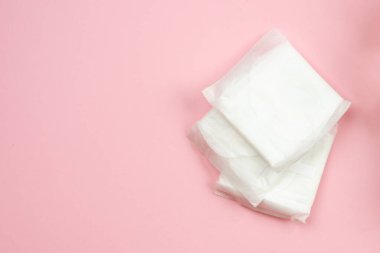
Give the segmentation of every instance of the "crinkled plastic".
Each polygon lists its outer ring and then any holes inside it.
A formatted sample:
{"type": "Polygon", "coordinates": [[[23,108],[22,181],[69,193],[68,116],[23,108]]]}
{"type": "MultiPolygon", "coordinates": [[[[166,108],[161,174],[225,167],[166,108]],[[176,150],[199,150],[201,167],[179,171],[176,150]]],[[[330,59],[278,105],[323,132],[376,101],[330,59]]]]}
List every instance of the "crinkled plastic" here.
{"type": "Polygon", "coordinates": [[[274,169],[280,169],[295,162],[325,135],[333,127],[348,108],[351,102],[346,101],[335,91],[323,79],[292,46],[286,38],[277,31],[272,31],[265,35],[235,67],[220,80],[203,91],[205,97],[234,127],[255,149],[270,165],[274,169]]]}
{"type": "Polygon", "coordinates": [[[231,194],[240,199],[244,199],[250,206],[257,207],[274,188],[282,185],[279,181],[286,180],[289,173],[295,173],[300,174],[306,177],[314,176],[315,167],[322,163],[316,164],[316,160],[312,160],[311,157],[316,159],[326,150],[325,146],[317,145],[314,147],[297,162],[285,168],[280,172],[271,168],[269,165],[253,148],[229,123],[217,110],[211,109],[193,128],[190,136],[192,141],[197,145],[214,166],[220,170],[223,176],[218,183],[220,189],[228,189],[223,192],[239,192],[239,195],[231,194]]]}
{"type": "Polygon", "coordinates": [[[326,136],[298,161],[292,166],[285,169],[277,183],[266,195],[262,202],[257,206],[253,206],[245,197],[231,180],[222,172],[217,183],[217,193],[222,196],[234,199],[238,201],[245,206],[257,211],[277,217],[300,221],[304,223],[310,214],[311,209],[317,192],[320,180],[324,170],[325,165],[333,143],[336,131],[330,131],[326,136]]]}
{"type": "Polygon", "coordinates": [[[253,148],[228,122],[216,109],[211,109],[192,129],[190,138],[200,149],[215,167],[219,169],[239,190],[250,203],[251,205],[256,206],[262,201],[266,193],[279,177],[280,173],[272,169],[266,161],[262,159],[259,155],[253,148]]]}

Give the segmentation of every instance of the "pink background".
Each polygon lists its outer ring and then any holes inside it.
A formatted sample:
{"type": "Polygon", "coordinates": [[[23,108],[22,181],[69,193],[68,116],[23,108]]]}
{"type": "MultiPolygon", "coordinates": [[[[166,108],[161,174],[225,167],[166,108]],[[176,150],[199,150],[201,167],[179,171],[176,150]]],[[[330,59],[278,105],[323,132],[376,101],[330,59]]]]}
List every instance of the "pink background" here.
{"type": "Polygon", "coordinates": [[[23,252],[250,252],[380,252],[380,0],[250,1],[237,0],[83,1],[32,1],[0,0],[0,253],[23,252]],[[262,34],[274,27],[282,31],[315,67],[342,95],[353,102],[351,109],[341,122],[341,127],[324,175],[311,217],[306,225],[284,221],[252,212],[213,194],[212,186],[217,174],[190,144],[185,136],[187,129],[210,108],[199,92],[227,71],[262,34]]]}

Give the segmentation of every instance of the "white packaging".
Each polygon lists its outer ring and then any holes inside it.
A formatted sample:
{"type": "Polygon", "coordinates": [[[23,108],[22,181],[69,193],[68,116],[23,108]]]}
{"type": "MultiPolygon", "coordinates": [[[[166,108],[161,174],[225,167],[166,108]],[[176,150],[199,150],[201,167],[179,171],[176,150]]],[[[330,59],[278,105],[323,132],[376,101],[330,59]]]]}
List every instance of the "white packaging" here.
{"type": "Polygon", "coordinates": [[[294,165],[284,170],[278,183],[268,192],[262,202],[257,206],[253,206],[230,180],[227,176],[221,173],[217,185],[217,193],[223,196],[235,199],[245,206],[257,211],[282,218],[300,221],[304,223],[310,214],[311,209],[315,198],[323,171],[335,137],[335,130],[328,134],[310,151],[304,156],[294,165]]]}
{"type": "Polygon", "coordinates": [[[259,155],[253,148],[228,122],[218,111],[212,108],[192,129],[190,138],[200,149],[210,162],[233,182],[236,187],[241,191],[244,196],[253,206],[257,206],[263,199],[266,193],[279,177],[280,173],[270,168],[269,164],[259,156],[259,155]]]}
{"type": "MultiPolygon", "coordinates": [[[[220,181],[219,186],[228,185],[232,185],[235,190],[240,193],[241,199],[245,199],[251,206],[256,207],[265,199],[267,195],[274,187],[278,187],[282,185],[280,181],[287,180],[287,174],[296,173],[306,177],[314,177],[316,167],[323,166],[326,159],[321,161],[319,160],[327,150],[326,137],[322,140],[323,146],[319,144],[314,147],[297,162],[279,171],[272,169],[269,165],[253,148],[229,123],[217,110],[212,109],[192,128],[192,132],[190,138],[201,150],[212,164],[221,171],[225,180],[220,181]]],[[[231,190],[232,187],[223,187],[231,190]]]]}
{"type": "Polygon", "coordinates": [[[285,37],[276,31],[272,31],[265,35],[236,66],[221,79],[203,91],[206,98],[234,127],[274,169],[283,167],[293,163],[303,155],[333,127],[348,108],[350,103],[346,101],[335,91],[321,77],[293,47],[285,37]]]}

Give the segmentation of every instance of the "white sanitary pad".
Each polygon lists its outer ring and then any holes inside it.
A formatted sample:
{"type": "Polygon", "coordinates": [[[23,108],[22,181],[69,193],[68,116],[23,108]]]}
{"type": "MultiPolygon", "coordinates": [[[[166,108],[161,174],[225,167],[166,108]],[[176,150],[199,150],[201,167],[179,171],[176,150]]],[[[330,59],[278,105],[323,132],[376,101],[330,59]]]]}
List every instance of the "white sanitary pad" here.
{"type": "Polygon", "coordinates": [[[254,210],[275,216],[304,222],[310,213],[323,171],[336,134],[335,126],[350,104],[328,85],[280,33],[273,31],[265,35],[235,67],[221,79],[203,91],[205,97],[213,107],[191,130],[190,138],[208,159],[221,172],[217,184],[217,194],[233,199],[254,210]]]}
{"type": "Polygon", "coordinates": [[[251,204],[225,174],[221,174],[217,183],[217,194],[237,200],[244,205],[257,211],[282,218],[297,220],[304,223],[309,215],[313,204],[324,169],[335,135],[334,133],[329,133],[310,151],[305,155],[295,164],[291,167],[284,170],[282,174],[281,178],[272,190],[267,193],[263,201],[256,207],[251,204]]]}
{"type": "Polygon", "coordinates": [[[334,134],[328,134],[316,145],[295,163],[285,168],[280,172],[273,170],[237,132],[233,128],[223,117],[220,113],[213,109],[193,127],[189,138],[199,147],[202,152],[215,167],[220,170],[221,176],[217,184],[219,190],[230,195],[244,203],[252,207],[256,207],[261,211],[266,205],[268,210],[281,216],[300,219],[308,216],[319,182],[322,173],[334,138],[334,134]]]}
{"type": "Polygon", "coordinates": [[[348,108],[350,103],[346,101],[329,86],[294,48],[285,37],[276,31],[272,31],[265,35],[250,51],[228,74],[202,92],[214,108],[218,109],[234,127],[274,169],[279,169],[296,161],[305,153],[333,127],[348,108]]]}

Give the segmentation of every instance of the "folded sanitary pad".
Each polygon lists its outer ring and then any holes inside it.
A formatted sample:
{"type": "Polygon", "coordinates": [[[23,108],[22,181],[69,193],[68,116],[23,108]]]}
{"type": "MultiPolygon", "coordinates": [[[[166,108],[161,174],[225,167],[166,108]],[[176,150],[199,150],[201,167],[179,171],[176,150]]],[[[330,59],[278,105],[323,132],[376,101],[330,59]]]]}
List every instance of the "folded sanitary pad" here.
{"type": "Polygon", "coordinates": [[[284,170],[281,177],[276,186],[271,189],[266,195],[262,202],[257,206],[253,206],[244,196],[225,174],[221,173],[216,188],[218,194],[227,197],[237,200],[244,205],[257,211],[279,217],[299,221],[304,223],[310,214],[311,208],[313,204],[324,168],[334,139],[335,133],[329,133],[310,151],[291,167],[284,170]]]}
{"type": "Polygon", "coordinates": [[[239,134],[233,128],[215,109],[213,109],[193,127],[190,137],[212,164],[220,171],[223,176],[224,180],[219,180],[218,185],[230,190],[233,188],[240,194],[234,196],[240,199],[245,199],[251,206],[256,207],[265,199],[268,193],[273,197],[273,186],[275,191],[286,182],[293,179],[292,186],[298,195],[306,194],[305,200],[307,204],[311,204],[309,200],[313,194],[309,194],[312,187],[311,183],[315,177],[319,183],[318,171],[323,171],[324,166],[333,140],[333,135],[329,134],[310,150],[297,162],[285,168],[280,172],[272,169],[239,134]],[[305,181],[309,184],[307,188],[302,187],[305,181]],[[301,184],[299,188],[296,183],[301,184]]]}
{"type": "Polygon", "coordinates": [[[216,188],[218,194],[233,199],[254,210],[275,216],[304,222],[310,213],[322,174],[336,133],[335,126],[350,104],[328,85],[280,33],[273,31],[265,35],[235,67],[221,79],[203,91],[205,97],[213,107],[191,130],[190,138],[208,159],[221,173],[216,188]]]}
{"type": "Polygon", "coordinates": [[[235,128],[274,169],[293,163],[306,152],[323,136],[333,127],[348,108],[350,103],[346,101],[330,87],[292,46],[286,38],[275,30],[265,35],[236,66],[221,79],[202,92],[214,108],[218,109],[235,128]]]}

